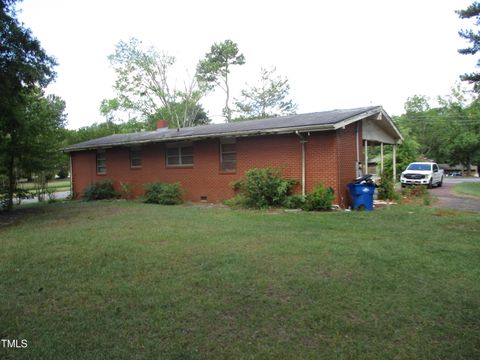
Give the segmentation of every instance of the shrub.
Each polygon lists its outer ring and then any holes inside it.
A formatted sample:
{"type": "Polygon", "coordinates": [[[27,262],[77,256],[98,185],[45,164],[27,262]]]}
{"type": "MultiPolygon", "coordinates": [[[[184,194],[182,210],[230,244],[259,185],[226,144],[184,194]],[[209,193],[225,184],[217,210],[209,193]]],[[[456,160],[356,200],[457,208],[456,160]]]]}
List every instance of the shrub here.
{"type": "Polygon", "coordinates": [[[244,195],[240,193],[231,198],[224,201],[224,204],[230,207],[235,208],[242,208],[246,207],[246,199],[244,195]]]}
{"type": "Polygon", "coordinates": [[[416,203],[418,204],[423,203],[423,205],[428,206],[432,203],[434,199],[431,194],[428,190],[426,186],[422,185],[414,185],[407,188],[402,189],[401,193],[403,197],[403,201],[409,203],[416,203]]]}
{"type": "Polygon", "coordinates": [[[428,190],[427,190],[426,186],[420,185],[412,185],[411,187],[403,188],[401,192],[403,196],[404,196],[408,198],[417,197],[422,197],[426,195],[424,194],[428,194],[428,190]]]}
{"type": "Polygon", "coordinates": [[[132,184],[128,182],[120,182],[121,194],[124,199],[131,199],[132,197],[133,188],[133,184],[132,184]]]}
{"type": "Polygon", "coordinates": [[[159,182],[155,183],[145,184],[145,189],[144,202],[165,205],[175,205],[183,203],[183,191],[179,183],[162,183],[159,182]]]}
{"type": "Polygon", "coordinates": [[[306,195],[304,204],[303,209],[308,211],[330,210],[334,199],[334,189],[326,187],[319,183],[312,192],[306,195]]]}
{"type": "Polygon", "coordinates": [[[398,200],[398,195],[396,192],[394,188],[394,183],[392,179],[382,174],[382,175],[377,185],[377,187],[378,199],[383,200],[398,200]]]}
{"type": "Polygon", "coordinates": [[[428,192],[426,192],[422,197],[423,205],[427,206],[431,205],[432,201],[432,197],[430,193],[428,192]]]}
{"type": "Polygon", "coordinates": [[[281,175],[279,170],[271,168],[255,168],[247,171],[245,180],[235,182],[232,186],[245,195],[245,204],[247,207],[258,208],[266,208],[272,206],[282,206],[286,197],[290,194],[291,188],[298,182],[294,180],[284,179],[281,175]]]}
{"type": "Polygon", "coordinates": [[[109,199],[117,198],[119,194],[114,190],[113,183],[111,180],[105,180],[99,181],[94,183],[86,188],[84,192],[84,199],[88,201],[96,200],[109,199]]]}
{"type": "Polygon", "coordinates": [[[305,201],[304,197],[303,196],[298,194],[293,194],[295,195],[287,196],[283,202],[283,206],[289,209],[298,209],[303,208],[305,201]]]}

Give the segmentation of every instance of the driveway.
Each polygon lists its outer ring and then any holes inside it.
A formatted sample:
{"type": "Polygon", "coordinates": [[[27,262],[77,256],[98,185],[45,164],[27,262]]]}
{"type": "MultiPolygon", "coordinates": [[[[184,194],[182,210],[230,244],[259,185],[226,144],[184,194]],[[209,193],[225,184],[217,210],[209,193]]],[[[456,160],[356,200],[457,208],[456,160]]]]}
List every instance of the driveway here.
{"type": "Polygon", "coordinates": [[[456,184],[464,182],[480,182],[480,178],[445,177],[442,187],[429,190],[433,196],[434,196],[439,200],[433,206],[435,207],[457,209],[461,210],[480,211],[480,197],[477,197],[459,194],[453,191],[453,188],[456,184]]]}

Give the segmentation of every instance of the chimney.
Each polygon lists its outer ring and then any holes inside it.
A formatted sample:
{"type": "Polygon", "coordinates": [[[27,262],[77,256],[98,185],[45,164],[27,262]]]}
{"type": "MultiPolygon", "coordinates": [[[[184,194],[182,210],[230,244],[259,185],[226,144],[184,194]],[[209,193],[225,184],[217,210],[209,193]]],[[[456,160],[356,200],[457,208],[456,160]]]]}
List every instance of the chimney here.
{"type": "Polygon", "coordinates": [[[163,131],[168,129],[168,121],[166,120],[157,120],[156,126],[156,130],[159,131],[163,131]]]}

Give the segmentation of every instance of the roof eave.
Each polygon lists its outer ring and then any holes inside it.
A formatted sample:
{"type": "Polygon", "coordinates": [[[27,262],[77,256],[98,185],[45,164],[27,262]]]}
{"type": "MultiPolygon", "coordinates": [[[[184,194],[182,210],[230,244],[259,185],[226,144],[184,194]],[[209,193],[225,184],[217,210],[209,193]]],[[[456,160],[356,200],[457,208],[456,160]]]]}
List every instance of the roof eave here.
{"type": "Polygon", "coordinates": [[[337,130],[357,121],[361,120],[375,114],[381,113],[397,136],[399,140],[397,142],[399,145],[403,141],[403,137],[398,129],[390,117],[383,108],[382,106],[378,106],[378,107],[354,116],[339,122],[334,125],[336,131],[337,130]]]}
{"type": "Polygon", "coordinates": [[[138,145],[150,143],[156,143],[181,141],[190,140],[199,140],[211,138],[230,137],[242,137],[266,135],[281,134],[286,134],[298,132],[311,132],[335,130],[334,124],[327,124],[323,125],[318,125],[312,126],[313,125],[262,130],[238,131],[213,134],[182,136],[171,138],[150,139],[146,140],[115,142],[103,144],[80,147],[67,147],[62,150],[66,153],[81,151],[100,149],[118,146],[125,146],[138,145]]]}

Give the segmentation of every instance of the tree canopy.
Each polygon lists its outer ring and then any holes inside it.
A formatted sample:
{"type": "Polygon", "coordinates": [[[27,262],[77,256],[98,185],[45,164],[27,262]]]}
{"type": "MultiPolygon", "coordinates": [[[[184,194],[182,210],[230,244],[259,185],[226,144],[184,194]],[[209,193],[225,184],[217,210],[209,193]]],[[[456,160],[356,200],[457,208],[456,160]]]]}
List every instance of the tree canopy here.
{"type": "Polygon", "coordinates": [[[103,115],[113,120],[115,112],[125,111],[142,120],[146,120],[153,115],[160,112],[165,114],[166,119],[170,121],[171,126],[178,127],[185,127],[197,125],[198,114],[201,109],[199,102],[205,93],[198,85],[196,76],[192,76],[189,80],[185,81],[182,88],[177,87],[175,79],[171,79],[171,71],[176,61],[176,57],[157,51],[154,47],[144,48],[140,40],[132,38],[128,42],[120,41],[116,46],[115,52],[108,57],[116,75],[114,87],[117,97],[113,99],[108,99],[103,101],[100,108],[103,115]]]}
{"type": "Polygon", "coordinates": [[[238,45],[230,40],[226,40],[220,43],[214,43],[211,47],[210,52],[206,53],[205,58],[200,61],[197,67],[197,76],[200,81],[207,86],[210,90],[217,86],[221,88],[226,94],[225,104],[223,112],[227,122],[230,122],[232,118],[232,111],[229,104],[230,100],[230,91],[229,76],[231,66],[245,64],[245,58],[243,54],[239,53],[238,45]]]}
{"type": "Polygon", "coordinates": [[[418,143],[418,152],[425,157],[441,163],[448,163],[452,165],[461,164],[469,169],[471,164],[480,164],[480,101],[469,96],[468,92],[460,87],[452,88],[451,94],[445,97],[437,97],[438,106],[432,107],[427,97],[417,95],[408,99],[405,106],[406,114],[396,118],[397,124],[413,139],[418,143]]]}
{"type": "Polygon", "coordinates": [[[47,86],[55,77],[54,67],[56,63],[55,59],[47,55],[37,39],[33,37],[32,32],[17,21],[14,0],[0,0],[0,156],[0,176],[4,179],[0,184],[0,193],[1,201],[5,207],[11,208],[13,204],[13,198],[16,191],[16,183],[18,174],[22,171],[44,171],[42,159],[47,161],[58,146],[57,131],[64,126],[65,119],[63,115],[64,103],[57,97],[45,97],[41,89],[47,86]]]}
{"type": "Polygon", "coordinates": [[[236,99],[235,103],[236,109],[240,116],[240,120],[265,118],[293,114],[295,113],[297,106],[291,99],[288,99],[290,87],[287,78],[276,74],[276,68],[266,69],[261,67],[260,75],[260,79],[257,84],[241,91],[241,99],[236,99]]]}

